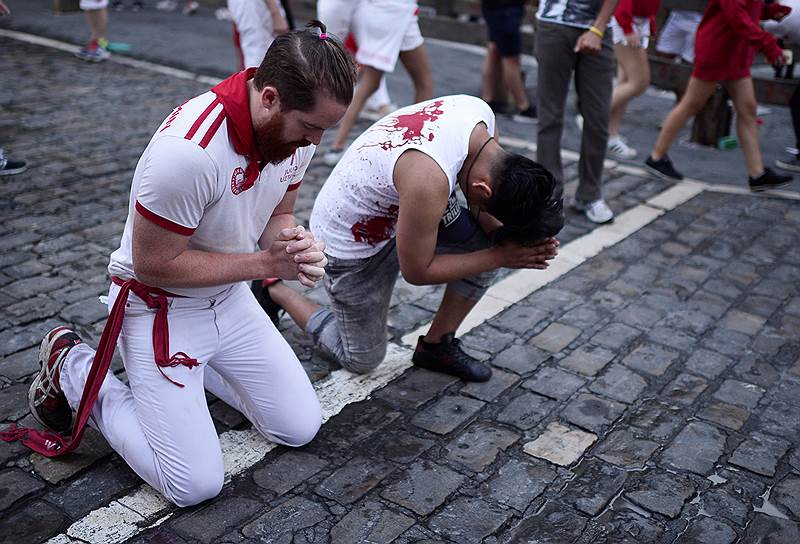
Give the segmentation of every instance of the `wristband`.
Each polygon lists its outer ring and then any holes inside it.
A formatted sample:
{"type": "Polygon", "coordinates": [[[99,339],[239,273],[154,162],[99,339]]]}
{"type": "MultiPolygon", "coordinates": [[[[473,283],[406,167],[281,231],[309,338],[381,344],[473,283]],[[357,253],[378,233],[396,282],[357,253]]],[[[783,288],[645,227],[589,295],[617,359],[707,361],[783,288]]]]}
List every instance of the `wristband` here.
{"type": "Polygon", "coordinates": [[[604,32],[594,26],[590,26],[588,30],[593,33],[597,35],[598,37],[603,38],[604,36],[604,32]]]}

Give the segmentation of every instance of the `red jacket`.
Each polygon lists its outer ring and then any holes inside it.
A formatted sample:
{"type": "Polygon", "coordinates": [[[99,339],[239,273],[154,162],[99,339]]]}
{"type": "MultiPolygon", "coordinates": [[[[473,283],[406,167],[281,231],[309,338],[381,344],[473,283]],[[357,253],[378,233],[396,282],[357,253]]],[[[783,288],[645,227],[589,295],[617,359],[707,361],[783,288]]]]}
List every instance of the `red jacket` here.
{"type": "Polygon", "coordinates": [[[740,79],[749,76],[752,62],[757,50],[762,52],[771,64],[781,56],[781,49],[772,35],[760,27],[758,22],[762,17],[767,18],[771,14],[761,0],[709,0],[696,35],[694,76],[705,81],[719,81],[740,79]]]}
{"type": "Polygon", "coordinates": [[[615,19],[626,35],[633,33],[633,17],[649,17],[650,21],[651,36],[655,34],[655,16],[658,11],[660,4],[660,0],[620,0],[614,14],[615,19]]]}

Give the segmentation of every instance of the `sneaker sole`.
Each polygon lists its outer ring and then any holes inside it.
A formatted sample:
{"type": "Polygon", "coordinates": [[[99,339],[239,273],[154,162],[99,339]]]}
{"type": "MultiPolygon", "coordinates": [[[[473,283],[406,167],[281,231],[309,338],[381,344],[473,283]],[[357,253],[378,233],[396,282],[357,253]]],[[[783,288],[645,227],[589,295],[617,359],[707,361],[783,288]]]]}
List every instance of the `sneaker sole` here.
{"type": "Polygon", "coordinates": [[[779,189],[790,185],[794,181],[789,181],[785,182],[776,184],[763,186],[754,188],[755,187],[750,187],[751,192],[762,192],[770,190],[779,189]]]}
{"type": "Polygon", "coordinates": [[[0,170],[0,176],[7,175],[13,175],[21,173],[26,171],[27,170],[27,166],[23,166],[23,167],[12,169],[6,169],[0,170]]]}
{"type": "Polygon", "coordinates": [[[523,124],[533,124],[538,123],[538,118],[534,118],[517,115],[513,115],[511,119],[515,122],[523,124]]]}
{"type": "Polygon", "coordinates": [[[645,163],[645,170],[654,176],[661,179],[668,181],[682,181],[684,177],[675,177],[669,176],[650,166],[645,163]]]}
{"type": "Polygon", "coordinates": [[[800,172],[800,166],[795,166],[788,163],[786,163],[780,160],[776,160],[776,166],[782,169],[789,171],[796,172],[800,172]]]}
{"type": "Polygon", "coordinates": [[[47,364],[55,342],[64,335],[74,331],[63,326],[59,326],[49,331],[44,337],[40,345],[39,354],[40,371],[35,377],[29,389],[28,396],[28,404],[30,413],[37,422],[44,427],[50,429],[50,425],[39,416],[35,403],[35,394],[37,390],[41,385],[43,367],[47,364]]]}

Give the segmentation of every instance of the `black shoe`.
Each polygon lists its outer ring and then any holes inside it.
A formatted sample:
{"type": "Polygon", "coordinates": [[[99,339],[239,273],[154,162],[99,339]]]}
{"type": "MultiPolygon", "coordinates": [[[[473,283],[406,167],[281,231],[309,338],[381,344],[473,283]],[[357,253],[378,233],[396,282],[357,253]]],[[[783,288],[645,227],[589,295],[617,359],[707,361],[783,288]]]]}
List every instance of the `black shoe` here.
{"type": "Polygon", "coordinates": [[[750,190],[756,192],[783,187],[791,183],[793,180],[792,176],[778,174],[769,168],[765,168],[763,173],[756,178],[750,177],[748,179],[750,190]]]}
{"type": "Polygon", "coordinates": [[[465,381],[472,382],[484,382],[489,380],[492,373],[491,369],[466,353],[460,348],[460,341],[454,338],[455,332],[442,336],[440,343],[429,343],[424,341],[422,336],[419,337],[417,346],[412,358],[413,364],[418,367],[455,376],[465,381]]]}
{"type": "Polygon", "coordinates": [[[263,280],[254,280],[251,285],[251,289],[256,299],[275,326],[278,327],[281,315],[286,311],[279,305],[273,301],[269,294],[267,285],[265,286],[263,280]]]}
{"type": "Polygon", "coordinates": [[[683,179],[683,175],[675,169],[671,161],[667,155],[665,155],[659,160],[655,160],[649,155],[645,162],[647,170],[658,177],[663,179],[679,181],[683,179]]]}
{"type": "Polygon", "coordinates": [[[524,110],[522,110],[513,116],[513,120],[517,122],[526,123],[531,123],[536,121],[537,117],[537,111],[535,106],[532,103],[529,107],[524,110]]]}
{"type": "Polygon", "coordinates": [[[26,162],[22,161],[12,160],[5,157],[2,149],[0,149],[0,176],[18,174],[24,172],[27,168],[26,162]]]}

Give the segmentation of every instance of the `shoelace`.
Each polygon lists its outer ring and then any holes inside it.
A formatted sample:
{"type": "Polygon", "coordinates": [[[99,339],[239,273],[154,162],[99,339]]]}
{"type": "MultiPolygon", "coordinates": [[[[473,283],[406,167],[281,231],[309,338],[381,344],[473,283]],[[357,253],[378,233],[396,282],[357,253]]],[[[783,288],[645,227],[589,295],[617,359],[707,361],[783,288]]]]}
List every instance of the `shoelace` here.
{"type": "Polygon", "coordinates": [[[41,391],[42,395],[38,398],[34,398],[34,406],[39,406],[43,404],[47,398],[51,397],[55,398],[60,392],[58,388],[55,384],[55,376],[59,375],[69,349],[61,349],[54,364],[49,364],[49,360],[44,366],[43,373],[36,376],[36,390],[41,391]]]}

